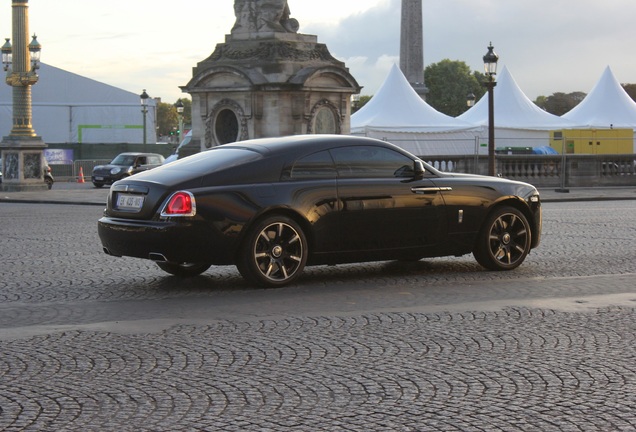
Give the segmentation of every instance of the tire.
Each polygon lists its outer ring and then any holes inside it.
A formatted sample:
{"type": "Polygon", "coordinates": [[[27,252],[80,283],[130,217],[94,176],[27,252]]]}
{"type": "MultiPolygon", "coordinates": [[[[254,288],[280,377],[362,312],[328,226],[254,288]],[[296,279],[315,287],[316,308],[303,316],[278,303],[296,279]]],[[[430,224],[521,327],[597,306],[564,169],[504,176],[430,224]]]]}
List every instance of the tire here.
{"type": "Polygon", "coordinates": [[[158,267],[164,271],[175,276],[182,277],[191,277],[199,275],[207,270],[211,265],[206,263],[181,263],[157,262],[158,267]]]}
{"type": "Polygon", "coordinates": [[[489,270],[511,270],[519,266],[525,259],[531,249],[531,229],[526,217],[518,210],[512,207],[502,207],[495,210],[486,220],[479,234],[473,253],[478,263],[489,270]]]}
{"type": "Polygon", "coordinates": [[[304,269],[308,255],[308,247],[306,237],[299,225],[291,219],[281,215],[268,217],[256,223],[249,231],[240,249],[237,261],[237,267],[242,276],[248,281],[263,287],[279,287],[289,284],[298,278],[304,269]]]}

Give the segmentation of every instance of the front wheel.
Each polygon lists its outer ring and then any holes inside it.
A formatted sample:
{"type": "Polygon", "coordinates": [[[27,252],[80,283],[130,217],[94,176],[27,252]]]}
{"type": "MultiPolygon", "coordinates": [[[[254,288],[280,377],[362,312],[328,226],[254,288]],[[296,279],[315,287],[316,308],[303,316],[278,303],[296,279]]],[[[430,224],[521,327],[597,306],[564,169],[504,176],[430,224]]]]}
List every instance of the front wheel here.
{"type": "Polygon", "coordinates": [[[266,287],[280,287],[290,283],[299,277],[306,263],[308,255],[308,249],[306,237],[298,224],[290,218],[283,216],[271,216],[257,223],[249,231],[241,248],[237,262],[237,267],[242,276],[249,281],[258,285],[266,287]]]}
{"type": "Polygon", "coordinates": [[[206,263],[180,263],[160,262],[156,262],[159,268],[168,273],[176,276],[183,277],[189,277],[196,276],[206,271],[211,265],[206,263]]]}
{"type": "Polygon", "coordinates": [[[479,234],[473,253],[478,263],[489,270],[511,270],[519,266],[525,259],[531,249],[531,231],[529,223],[523,213],[512,207],[503,207],[494,211],[486,220],[479,234]]]}

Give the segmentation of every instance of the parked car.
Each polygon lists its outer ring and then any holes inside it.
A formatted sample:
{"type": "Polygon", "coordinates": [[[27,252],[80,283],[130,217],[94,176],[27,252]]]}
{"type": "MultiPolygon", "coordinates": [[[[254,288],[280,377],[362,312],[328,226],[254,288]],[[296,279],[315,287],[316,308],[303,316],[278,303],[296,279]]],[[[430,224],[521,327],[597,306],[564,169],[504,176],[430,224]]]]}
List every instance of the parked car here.
{"type": "Polygon", "coordinates": [[[201,274],[212,265],[235,265],[246,280],[262,286],[277,287],[296,281],[306,265],[385,260],[417,260],[425,257],[456,256],[472,253],[481,265],[491,270],[512,270],[522,263],[531,249],[540,245],[542,212],[538,190],[530,184],[493,177],[440,172],[417,157],[387,142],[368,138],[336,135],[310,135],[255,140],[223,145],[118,182],[111,187],[104,215],[98,222],[98,233],[105,252],[113,256],[128,256],[153,260],[166,272],[180,277],[201,274]]]}
{"type": "Polygon", "coordinates": [[[192,138],[192,131],[189,131],[181,142],[171,155],[170,155],[165,159],[164,164],[167,164],[200,151],[200,149],[191,142],[192,138]]]}
{"type": "Polygon", "coordinates": [[[108,164],[95,166],[92,171],[91,180],[95,187],[99,188],[107,184],[112,184],[116,181],[140,172],[146,171],[162,165],[164,161],[163,155],[152,153],[139,153],[129,152],[127,153],[122,153],[117,156],[108,164]]]}

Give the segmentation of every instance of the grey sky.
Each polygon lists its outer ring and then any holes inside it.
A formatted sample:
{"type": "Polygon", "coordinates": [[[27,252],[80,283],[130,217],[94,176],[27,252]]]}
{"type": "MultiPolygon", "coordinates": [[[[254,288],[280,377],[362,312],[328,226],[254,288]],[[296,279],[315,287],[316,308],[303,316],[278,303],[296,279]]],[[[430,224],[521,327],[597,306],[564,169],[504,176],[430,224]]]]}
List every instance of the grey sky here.
{"type": "MultiPolygon", "coordinates": [[[[608,64],[621,83],[636,83],[636,54],[634,48],[636,40],[636,0],[535,0],[531,1],[507,0],[423,0],[425,66],[445,58],[464,61],[474,70],[483,71],[482,58],[491,40],[500,59],[500,67],[505,65],[527,96],[534,100],[539,95],[549,95],[555,92],[590,91],[608,64]]],[[[301,30],[306,33],[317,34],[335,56],[345,61],[360,84],[366,86],[362,93],[372,95],[389,71],[387,64],[398,62],[399,42],[400,0],[387,0],[383,5],[344,20],[338,26],[314,24],[301,30]]]]}

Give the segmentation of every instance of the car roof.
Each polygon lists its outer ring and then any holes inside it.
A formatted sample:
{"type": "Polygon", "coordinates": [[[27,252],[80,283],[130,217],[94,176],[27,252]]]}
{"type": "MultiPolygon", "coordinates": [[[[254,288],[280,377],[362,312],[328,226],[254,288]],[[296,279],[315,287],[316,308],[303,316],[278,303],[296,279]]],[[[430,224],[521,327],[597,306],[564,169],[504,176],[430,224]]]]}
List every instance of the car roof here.
{"type": "Polygon", "coordinates": [[[137,152],[123,152],[125,153],[121,153],[117,156],[121,155],[134,156],[163,156],[157,153],[153,153],[137,152]]]}
{"type": "Polygon", "coordinates": [[[216,147],[212,149],[231,148],[247,148],[265,155],[274,155],[296,151],[302,151],[306,150],[307,146],[311,146],[312,152],[319,151],[324,149],[331,148],[336,144],[347,145],[377,145],[398,148],[387,142],[372,138],[346,135],[298,135],[272,138],[263,138],[241,141],[216,147]]]}

